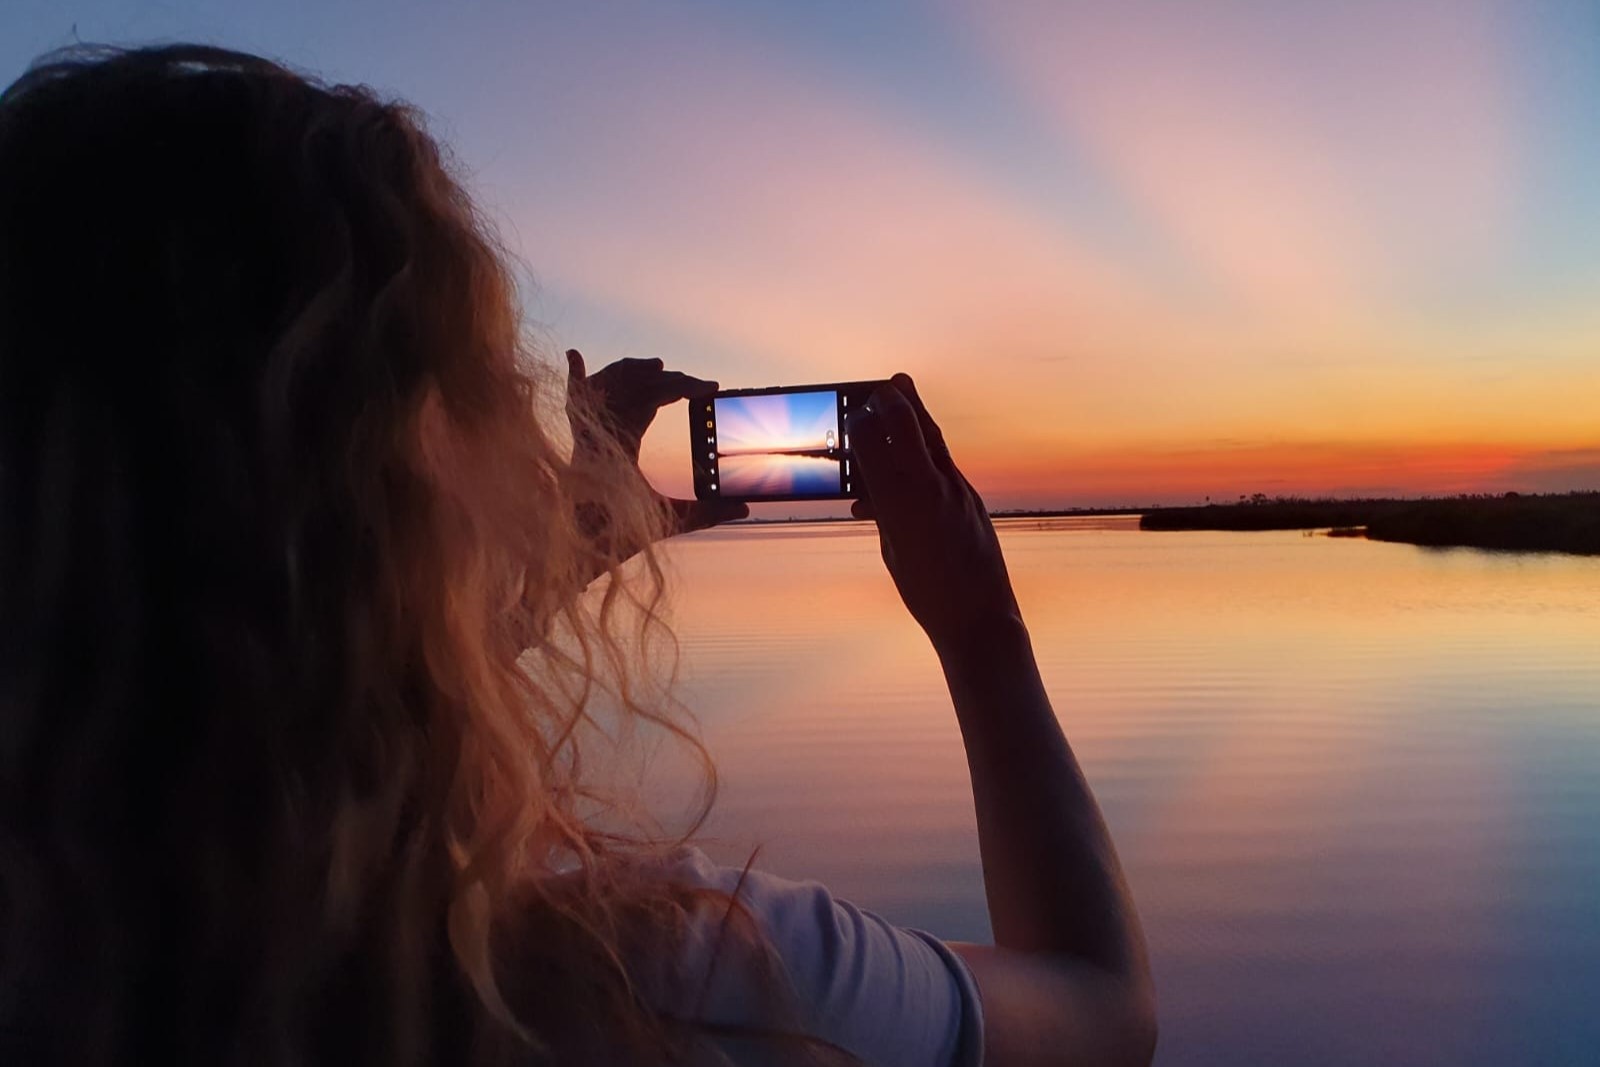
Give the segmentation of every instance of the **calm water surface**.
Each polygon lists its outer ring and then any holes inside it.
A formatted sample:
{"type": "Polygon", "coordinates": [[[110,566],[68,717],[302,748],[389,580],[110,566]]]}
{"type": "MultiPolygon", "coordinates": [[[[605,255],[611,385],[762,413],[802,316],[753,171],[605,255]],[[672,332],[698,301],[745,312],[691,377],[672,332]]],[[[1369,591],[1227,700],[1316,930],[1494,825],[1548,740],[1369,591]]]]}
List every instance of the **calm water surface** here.
{"type": "MultiPolygon", "coordinates": [[[[1058,713],[1104,805],[1148,928],[1164,1007],[1160,1064],[1600,1064],[1600,559],[1426,550],[1289,533],[1142,533],[1119,521],[1004,522],[1001,537],[1058,713]]],[[[867,908],[952,939],[987,939],[976,837],[960,740],[932,651],[895,598],[869,526],[841,524],[717,530],[681,540],[673,550],[686,702],[698,712],[723,776],[710,851],[733,863],[761,844],[760,865],[786,876],[816,878],[867,908]]]]}

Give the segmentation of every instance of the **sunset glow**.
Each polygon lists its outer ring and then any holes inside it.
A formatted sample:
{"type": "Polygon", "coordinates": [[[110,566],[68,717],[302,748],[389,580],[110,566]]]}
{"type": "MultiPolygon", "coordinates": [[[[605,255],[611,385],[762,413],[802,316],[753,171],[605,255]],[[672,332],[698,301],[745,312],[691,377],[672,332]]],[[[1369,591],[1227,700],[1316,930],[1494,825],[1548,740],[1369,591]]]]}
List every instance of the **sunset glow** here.
{"type": "Polygon", "coordinates": [[[715,401],[718,454],[723,455],[832,447],[839,434],[836,394],[830,391],[762,396],[719,398],[715,401]]]}
{"type": "Polygon", "coordinates": [[[841,486],[841,436],[838,415],[839,395],[832,391],[750,396],[718,397],[715,401],[718,471],[721,494],[734,497],[756,497],[795,494],[837,493],[841,486]]]}
{"type": "MultiPolygon", "coordinates": [[[[996,507],[1188,502],[1248,493],[1399,494],[1600,488],[1600,8],[1586,0],[1129,3],[746,3],[439,6],[135,4],[109,0],[8,12],[0,59],[14,76],[37,51],[71,41],[204,36],[413,100],[453,148],[472,189],[532,275],[526,305],[549,351],[579,346],[594,366],[620,356],[652,356],[731,388],[913,375],[973,482],[996,507]]],[[[646,470],[667,491],[687,493],[690,467],[676,410],[646,440],[646,470]]]]}

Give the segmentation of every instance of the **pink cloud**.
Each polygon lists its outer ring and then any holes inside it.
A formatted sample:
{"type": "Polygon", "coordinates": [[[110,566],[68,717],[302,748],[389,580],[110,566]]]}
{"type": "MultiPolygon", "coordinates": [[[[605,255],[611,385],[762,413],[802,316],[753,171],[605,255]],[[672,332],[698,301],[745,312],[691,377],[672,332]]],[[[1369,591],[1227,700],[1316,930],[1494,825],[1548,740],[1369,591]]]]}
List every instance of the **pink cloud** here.
{"type": "Polygon", "coordinates": [[[1124,338],[1155,317],[1141,287],[1112,251],[1034,215],[953,148],[920,135],[810,70],[800,71],[760,42],[730,39],[725,30],[698,25],[664,27],[645,44],[629,37],[611,45],[609,69],[571,88],[547,83],[541,109],[573,112],[569,152],[583,163],[557,159],[499,197],[542,277],[604,306],[628,309],[751,353],[751,385],[760,383],[761,366],[809,366],[820,379],[899,367],[908,356],[966,362],[997,336],[1055,353],[1066,336],[1080,344],[1124,338]]]}
{"type": "Polygon", "coordinates": [[[1114,5],[1069,5],[1025,1],[959,9],[960,17],[1005,75],[1014,79],[1049,118],[1168,233],[1176,249],[1204,267],[1246,306],[1283,308],[1297,316],[1347,311],[1351,302],[1372,301],[1412,273],[1493,262],[1516,209],[1517,178],[1506,68],[1488,5],[1478,2],[1307,4],[1125,2],[1114,5]]]}

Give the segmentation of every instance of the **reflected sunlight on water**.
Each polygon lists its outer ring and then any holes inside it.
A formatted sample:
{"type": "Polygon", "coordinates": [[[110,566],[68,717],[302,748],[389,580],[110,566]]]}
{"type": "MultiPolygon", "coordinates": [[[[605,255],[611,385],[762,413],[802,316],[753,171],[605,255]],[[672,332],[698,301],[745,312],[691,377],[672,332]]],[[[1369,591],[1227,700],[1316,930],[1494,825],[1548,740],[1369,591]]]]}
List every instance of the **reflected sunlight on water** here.
{"type": "MultiPolygon", "coordinates": [[[[1055,706],[1106,810],[1149,929],[1163,1002],[1162,1063],[1590,1064],[1600,1046],[1600,773],[1600,559],[1451,552],[1286,533],[1140,533],[1126,520],[1006,520],[1001,537],[1055,706]]],[[[935,658],[882,571],[874,530],[859,523],[712,530],[673,545],[685,702],[699,714],[723,779],[709,850],[735,863],[762,843],[760,865],[787,876],[816,878],[857,903],[954,940],[988,938],[965,758],[935,658]]]]}
{"type": "Polygon", "coordinates": [[[779,453],[761,453],[746,455],[723,455],[718,460],[718,473],[724,494],[728,496],[837,493],[840,487],[840,458],[831,456],[787,455],[779,453]]]}

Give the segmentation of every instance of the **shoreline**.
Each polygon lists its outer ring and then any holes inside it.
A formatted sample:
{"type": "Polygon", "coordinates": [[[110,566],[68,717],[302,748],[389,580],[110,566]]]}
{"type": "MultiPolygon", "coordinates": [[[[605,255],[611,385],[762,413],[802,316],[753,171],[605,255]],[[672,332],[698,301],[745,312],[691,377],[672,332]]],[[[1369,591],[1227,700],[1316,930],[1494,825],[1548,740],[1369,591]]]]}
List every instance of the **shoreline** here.
{"type": "Polygon", "coordinates": [[[1581,555],[1600,555],[1600,492],[1576,492],[1567,494],[1482,496],[1413,499],[1319,500],[1286,499],[1199,507],[1152,509],[1141,514],[1141,531],[1198,531],[1328,530],[1338,536],[1364,536],[1370,540],[1403,543],[1432,548],[1465,548],[1525,552],[1556,552],[1581,555]]]}
{"type": "MultiPolygon", "coordinates": [[[[1256,532],[1290,530],[1327,531],[1330,536],[1412,544],[1421,547],[1600,555],[1600,492],[1574,492],[1561,494],[1359,499],[1349,500],[1288,498],[1196,506],[992,510],[992,519],[1041,519],[1082,517],[1137,516],[1141,532],[1191,531],[1256,532]]],[[[847,516],[748,518],[729,525],[752,526],[863,521],[847,516]]]]}

